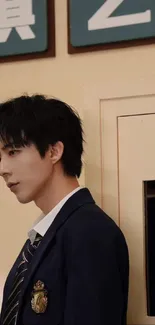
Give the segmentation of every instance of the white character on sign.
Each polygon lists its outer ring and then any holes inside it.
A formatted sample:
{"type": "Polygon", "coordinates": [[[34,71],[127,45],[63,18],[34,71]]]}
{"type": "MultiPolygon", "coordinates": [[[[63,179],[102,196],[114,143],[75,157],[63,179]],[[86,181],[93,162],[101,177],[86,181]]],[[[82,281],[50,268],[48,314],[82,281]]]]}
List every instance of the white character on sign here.
{"type": "Polygon", "coordinates": [[[111,16],[120,5],[126,1],[124,0],[106,0],[93,16],[88,20],[88,29],[89,31],[96,30],[112,28],[117,27],[133,25],[146,23],[150,23],[151,21],[151,10],[149,9],[143,12],[130,14],[127,14],[119,16],[111,16]]]}
{"type": "Polygon", "coordinates": [[[22,40],[33,39],[35,38],[35,35],[32,30],[30,26],[35,24],[35,15],[33,15],[32,4],[32,0],[0,0],[0,43],[8,42],[7,41],[9,36],[14,27],[22,40]]]}

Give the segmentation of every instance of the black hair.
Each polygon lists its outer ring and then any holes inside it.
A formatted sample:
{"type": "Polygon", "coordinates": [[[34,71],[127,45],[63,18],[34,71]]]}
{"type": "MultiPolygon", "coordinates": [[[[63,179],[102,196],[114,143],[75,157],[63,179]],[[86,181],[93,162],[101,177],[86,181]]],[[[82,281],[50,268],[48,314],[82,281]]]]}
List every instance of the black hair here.
{"type": "Polygon", "coordinates": [[[83,136],[82,123],[78,113],[73,110],[69,105],[55,98],[47,98],[42,95],[34,95],[32,96],[21,96],[0,104],[0,138],[2,142],[6,144],[9,143],[16,145],[14,146],[22,147],[34,144],[39,152],[41,157],[44,158],[45,154],[49,147],[49,145],[53,145],[60,140],[64,145],[64,150],[61,162],[65,173],[70,176],[80,176],[82,165],[82,161],[81,157],[83,152],[83,136]]]}

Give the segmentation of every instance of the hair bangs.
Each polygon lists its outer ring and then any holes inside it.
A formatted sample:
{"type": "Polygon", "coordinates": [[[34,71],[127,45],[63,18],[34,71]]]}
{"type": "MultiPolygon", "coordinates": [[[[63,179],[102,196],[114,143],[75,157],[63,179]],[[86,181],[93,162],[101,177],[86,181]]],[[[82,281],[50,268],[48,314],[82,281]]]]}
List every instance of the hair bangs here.
{"type": "Polygon", "coordinates": [[[14,125],[14,123],[9,123],[7,122],[6,124],[2,122],[1,124],[0,122],[0,141],[4,144],[11,144],[14,146],[19,147],[23,147],[29,144],[30,141],[27,138],[25,132],[20,126],[21,125],[14,125]]]}

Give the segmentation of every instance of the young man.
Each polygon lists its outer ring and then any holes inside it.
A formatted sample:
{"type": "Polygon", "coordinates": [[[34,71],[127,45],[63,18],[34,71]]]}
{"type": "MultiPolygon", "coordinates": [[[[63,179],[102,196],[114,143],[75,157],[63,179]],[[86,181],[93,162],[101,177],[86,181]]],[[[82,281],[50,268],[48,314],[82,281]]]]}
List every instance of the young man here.
{"type": "Polygon", "coordinates": [[[29,237],[21,251],[7,278],[4,291],[0,325],[7,325],[126,325],[126,319],[128,292],[128,275],[129,271],[127,246],[123,235],[117,226],[95,203],[88,189],[80,187],[77,179],[80,175],[82,166],[81,157],[83,150],[83,133],[80,118],[67,104],[55,99],[50,99],[37,95],[38,96],[16,98],[0,105],[0,173],[6,184],[15,195],[19,202],[24,204],[33,201],[43,212],[42,216],[29,233],[29,237]]]}

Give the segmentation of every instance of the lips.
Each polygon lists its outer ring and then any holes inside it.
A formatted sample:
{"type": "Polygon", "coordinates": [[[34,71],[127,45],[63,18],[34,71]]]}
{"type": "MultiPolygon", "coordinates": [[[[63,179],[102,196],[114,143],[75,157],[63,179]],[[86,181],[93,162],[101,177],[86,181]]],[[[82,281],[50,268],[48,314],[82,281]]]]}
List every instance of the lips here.
{"type": "Polygon", "coordinates": [[[7,185],[9,189],[10,187],[10,189],[19,184],[20,183],[8,183],[7,185]]]}

